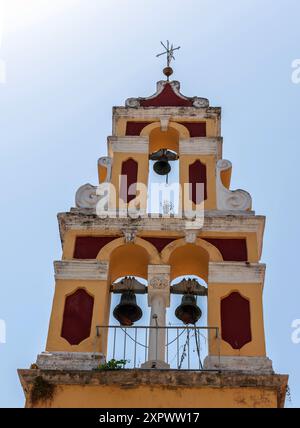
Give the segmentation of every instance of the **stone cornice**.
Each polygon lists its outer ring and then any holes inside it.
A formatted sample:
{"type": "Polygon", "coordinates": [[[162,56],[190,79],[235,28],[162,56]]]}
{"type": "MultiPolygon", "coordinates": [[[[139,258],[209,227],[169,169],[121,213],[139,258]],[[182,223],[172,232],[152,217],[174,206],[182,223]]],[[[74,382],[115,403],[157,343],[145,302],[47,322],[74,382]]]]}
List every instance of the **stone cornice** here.
{"type": "Polygon", "coordinates": [[[198,108],[194,107],[140,107],[136,109],[128,107],[113,107],[113,134],[116,134],[116,123],[118,119],[123,119],[143,120],[151,122],[159,122],[162,116],[169,116],[171,121],[191,120],[192,117],[198,120],[210,119],[217,120],[221,119],[221,108],[219,107],[198,108]]]}
{"type": "Polygon", "coordinates": [[[264,284],[265,273],[266,265],[258,263],[256,264],[251,264],[242,262],[209,262],[209,283],[253,283],[264,284]]]}
{"type": "Polygon", "coordinates": [[[108,272],[108,263],[102,261],[72,260],[68,261],[63,260],[63,261],[54,261],[55,279],[58,280],[107,280],[108,272]]]}
{"type": "MultiPolygon", "coordinates": [[[[58,214],[58,218],[62,241],[67,230],[88,230],[93,231],[97,230],[110,231],[114,234],[125,228],[134,228],[138,231],[177,231],[182,232],[186,230],[187,223],[190,224],[185,218],[161,218],[141,217],[137,219],[133,219],[129,217],[119,218],[110,218],[102,219],[92,212],[88,213],[88,210],[74,210],[71,212],[58,214]]],[[[220,211],[217,216],[213,211],[211,216],[209,211],[205,211],[204,222],[201,232],[251,232],[259,234],[263,233],[265,221],[265,217],[248,214],[243,214],[236,212],[230,215],[226,212],[224,216],[220,211]]]]}
{"type": "MultiPolygon", "coordinates": [[[[72,212],[62,213],[58,213],[58,218],[61,241],[63,244],[66,231],[88,231],[114,235],[121,234],[124,228],[133,229],[137,232],[149,232],[160,231],[176,233],[179,235],[184,235],[186,228],[191,229],[191,222],[187,222],[185,218],[151,218],[146,216],[134,219],[128,217],[122,218],[110,218],[102,219],[95,214],[93,210],[83,209],[72,209],[72,212]]],[[[204,222],[203,226],[198,232],[207,233],[221,232],[228,233],[255,233],[257,238],[259,257],[261,256],[262,244],[265,222],[265,216],[257,216],[252,212],[245,212],[209,211],[205,211],[204,222]]]]}

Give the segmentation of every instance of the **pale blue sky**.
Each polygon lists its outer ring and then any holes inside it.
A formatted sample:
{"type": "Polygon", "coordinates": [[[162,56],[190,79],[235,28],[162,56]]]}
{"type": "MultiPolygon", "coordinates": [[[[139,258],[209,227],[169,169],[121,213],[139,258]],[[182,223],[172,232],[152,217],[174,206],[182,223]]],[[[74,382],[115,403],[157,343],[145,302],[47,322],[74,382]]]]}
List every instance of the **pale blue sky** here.
{"type": "Polygon", "coordinates": [[[16,374],[16,368],[27,368],[44,348],[53,294],[53,260],[61,258],[61,253],[56,214],[72,207],[76,189],[85,182],[97,183],[97,159],[106,153],[106,137],[111,134],[111,109],[113,105],[122,105],[127,97],[151,95],[155,90],[156,81],[161,79],[163,60],[154,58],[160,50],[159,41],[169,39],[182,47],[176,58],[174,79],[180,80],[183,94],[209,97],[212,106],[221,106],[223,110],[224,157],[233,162],[232,188],[243,188],[252,194],[256,213],[267,215],[263,260],[268,266],[264,293],[265,323],[268,355],[272,358],[277,372],[290,374],[292,406],[300,407],[300,346],[291,342],[291,321],[300,318],[299,253],[299,182],[300,86],[291,82],[291,62],[300,56],[300,0],[175,0],[164,2],[153,0],[77,0],[48,2],[29,0],[5,0],[9,12],[2,20],[5,26],[0,47],[0,61],[6,65],[6,83],[0,83],[0,128],[1,238],[0,257],[1,263],[0,316],[7,324],[7,343],[0,345],[0,406],[24,406],[23,393],[16,374]]]}

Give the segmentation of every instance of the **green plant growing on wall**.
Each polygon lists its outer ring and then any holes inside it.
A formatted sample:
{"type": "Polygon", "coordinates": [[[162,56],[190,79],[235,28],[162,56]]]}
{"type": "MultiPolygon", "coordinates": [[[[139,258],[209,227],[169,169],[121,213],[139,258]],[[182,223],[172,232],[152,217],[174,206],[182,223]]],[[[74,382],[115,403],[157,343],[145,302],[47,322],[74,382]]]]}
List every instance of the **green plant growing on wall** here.
{"type": "Polygon", "coordinates": [[[100,370],[98,371],[105,370],[119,370],[124,369],[126,364],[129,361],[125,360],[117,360],[113,359],[100,365],[99,366],[96,370],[100,370]]]}
{"type": "Polygon", "coordinates": [[[33,384],[30,394],[30,400],[32,404],[37,404],[35,403],[40,402],[51,401],[53,398],[55,387],[56,386],[50,383],[41,376],[37,376],[34,381],[33,384]]]}

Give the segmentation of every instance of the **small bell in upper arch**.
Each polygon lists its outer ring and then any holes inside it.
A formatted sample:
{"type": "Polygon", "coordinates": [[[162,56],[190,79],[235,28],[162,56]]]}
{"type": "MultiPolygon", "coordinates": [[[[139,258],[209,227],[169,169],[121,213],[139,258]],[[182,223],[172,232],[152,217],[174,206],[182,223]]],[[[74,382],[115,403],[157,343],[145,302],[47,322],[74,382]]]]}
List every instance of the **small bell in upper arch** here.
{"type": "Polygon", "coordinates": [[[150,160],[156,161],[154,165],[153,166],[154,171],[159,175],[167,175],[170,173],[171,169],[170,161],[174,161],[178,159],[178,155],[176,153],[166,149],[160,149],[160,150],[154,153],[153,153],[149,156],[150,160]]]}

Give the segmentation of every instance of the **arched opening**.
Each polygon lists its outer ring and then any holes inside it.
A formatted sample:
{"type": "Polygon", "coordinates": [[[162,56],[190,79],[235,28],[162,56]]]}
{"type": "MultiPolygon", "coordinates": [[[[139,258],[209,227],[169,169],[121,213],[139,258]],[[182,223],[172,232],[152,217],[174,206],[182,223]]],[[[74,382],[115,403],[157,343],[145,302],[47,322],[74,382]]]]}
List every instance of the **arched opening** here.
{"type": "MultiPolygon", "coordinates": [[[[183,329],[177,330],[181,336],[174,338],[176,345],[176,349],[172,349],[172,342],[170,345],[170,352],[176,354],[178,368],[185,369],[192,367],[197,367],[202,368],[204,360],[208,353],[208,344],[207,315],[207,287],[209,259],[209,252],[204,248],[199,245],[193,244],[187,244],[180,240],[176,243],[172,243],[166,248],[165,257],[169,252],[168,262],[171,267],[171,286],[173,287],[180,284],[184,280],[196,280],[204,289],[203,295],[195,295],[195,305],[201,309],[201,316],[193,328],[183,329]]],[[[184,323],[176,317],[175,313],[177,308],[183,303],[183,294],[178,294],[172,291],[171,296],[170,308],[167,311],[167,323],[172,325],[184,327],[184,323]]]]}
{"type": "MultiPolygon", "coordinates": [[[[134,367],[139,366],[144,361],[148,351],[148,331],[134,327],[148,325],[150,317],[150,309],[148,306],[147,294],[136,292],[134,294],[137,307],[141,309],[142,313],[141,318],[134,322],[133,328],[128,329],[123,325],[114,317],[113,313],[115,309],[122,301],[122,292],[111,292],[109,324],[111,327],[108,333],[108,350],[107,361],[114,359],[117,360],[127,360],[126,367],[134,367]]],[[[143,246],[130,243],[119,246],[111,252],[109,260],[110,284],[119,285],[127,277],[133,278],[139,282],[142,286],[147,286],[148,266],[154,255],[149,253],[143,246]]],[[[153,247],[148,242],[147,245],[153,247]]]]}
{"type": "Polygon", "coordinates": [[[156,127],[149,133],[149,151],[150,155],[156,154],[160,150],[164,149],[169,151],[174,156],[174,160],[169,160],[170,171],[168,172],[159,173],[155,170],[155,166],[162,163],[155,160],[149,160],[148,198],[148,213],[158,213],[166,216],[178,213],[179,205],[179,161],[176,159],[179,152],[179,131],[171,127],[169,127],[167,131],[162,131],[160,127],[156,127]]]}
{"type": "Polygon", "coordinates": [[[188,369],[192,367],[197,368],[203,368],[204,359],[208,354],[208,344],[209,338],[207,326],[207,284],[202,278],[196,275],[184,275],[174,279],[171,283],[171,290],[175,290],[175,288],[182,285],[183,281],[196,281],[203,289],[203,295],[194,295],[193,299],[195,306],[200,312],[200,319],[193,325],[184,323],[176,317],[176,311],[181,307],[183,312],[187,309],[184,305],[185,301],[184,295],[171,292],[170,305],[167,311],[167,325],[177,327],[175,330],[170,330],[168,341],[169,345],[168,351],[171,356],[176,354],[177,363],[177,367],[181,369],[188,369]]]}
{"type": "MultiPolygon", "coordinates": [[[[135,301],[137,309],[142,311],[142,315],[140,319],[134,322],[133,326],[127,329],[126,325],[122,325],[114,315],[114,311],[117,310],[122,313],[122,303],[126,302],[122,299],[123,293],[111,293],[111,303],[109,319],[109,325],[111,326],[108,333],[108,348],[107,361],[114,360],[126,360],[125,368],[129,368],[140,367],[142,363],[146,360],[148,352],[148,340],[149,332],[141,327],[149,325],[150,312],[150,308],[148,307],[147,294],[143,294],[135,293],[135,301]]],[[[147,281],[143,278],[136,276],[133,278],[143,285],[147,287],[147,281]]],[[[115,284],[120,284],[125,278],[121,277],[116,279],[115,284]]]]}
{"type": "Polygon", "coordinates": [[[149,255],[145,249],[141,246],[134,244],[125,244],[120,246],[119,246],[113,250],[110,256],[109,265],[109,273],[110,281],[115,282],[119,278],[127,276],[135,276],[143,278],[147,281],[147,270],[149,262],[149,255]]]}
{"type": "Polygon", "coordinates": [[[171,253],[169,259],[169,263],[171,267],[171,281],[175,278],[186,275],[195,275],[201,278],[207,282],[208,280],[209,253],[203,248],[198,245],[192,244],[185,244],[174,249],[171,253]]]}
{"type": "Polygon", "coordinates": [[[167,131],[162,131],[160,127],[156,127],[150,132],[149,137],[149,152],[152,153],[157,151],[161,149],[168,149],[173,151],[177,153],[179,152],[179,133],[175,128],[169,127],[167,131]]]}

